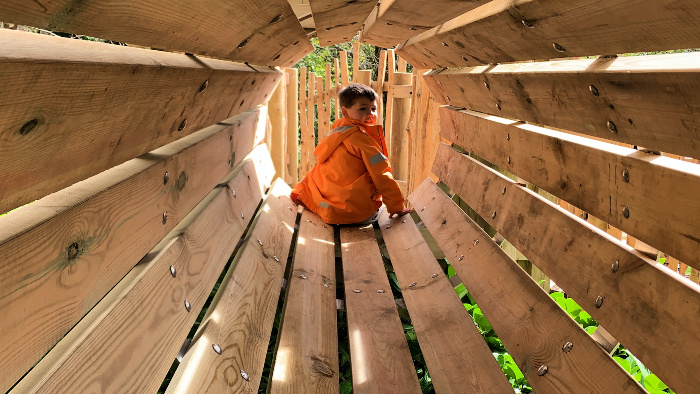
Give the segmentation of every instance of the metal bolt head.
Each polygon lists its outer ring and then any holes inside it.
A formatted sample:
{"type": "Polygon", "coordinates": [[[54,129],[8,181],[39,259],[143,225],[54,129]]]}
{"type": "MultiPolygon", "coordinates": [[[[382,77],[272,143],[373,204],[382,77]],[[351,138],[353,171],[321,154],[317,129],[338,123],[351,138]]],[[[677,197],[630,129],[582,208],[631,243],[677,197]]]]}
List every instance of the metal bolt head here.
{"type": "Polygon", "coordinates": [[[623,180],[625,183],[629,183],[629,181],[630,175],[628,170],[626,169],[624,170],[623,171],[622,176],[623,180]]]}
{"type": "Polygon", "coordinates": [[[169,179],[169,174],[167,170],[164,174],[164,178],[163,179],[164,185],[168,183],[169,179]]]}
{"type": "Polygon", "coordinates": [[[162,214],[162,223],[165,225],[167,222],[168,214],[167,216],[167,211],[162,214]]]}
{"type": "Polygon", "coordinates": [[[476,239],[473,244],[474,246],[478,245],[480,241],[477,239],[476,239]]]}
{"type": "Polygon", "coordinates": [[[187,123],[187,119],[184,119],[178,127],[178,131],[182,131],[186,127],[187,123]]]}
{"type": "Polygon", "coordinates": [[[327,288],[329,287],[328,283],[323,283],[323,286],[327,288]]]}
{"type": "Polygon", "coordinates": [[[277,262],[278,262],[279,264],[280,260],[277,256],[273,256],[273,259],[277,262]]]}
{"type": "Polygon", "coordinates": [[[356,293],[361,293],[362,291],[358,289],[354,289],[353,292],[356,293]]]}
{"type": "Polygon", "coordinates": [[[231,192],[233,197],[236,198],[237,198],[237,196],[235,190],[232,190],[231,192]]]}
{"type": "Polygon", "coordinates": [[[546,374],[548,370],[548,367],[545,365],[541,365],[538,369],[537,373],[538,373],[539,376],[542,376],[546,374]]]}
{"type": "Polygon", "coordinates": [[[617,126],[612,121],[608,121],[607,124],[608,127],[610,131],[616,134],[618,131],[617,126]]]}
{"type": "Polygon", "coordinates": [[[220,355],[222,352],[222,350],[218,344],[212,344],[212,347],[215,352],[220,355]]]}
{"type": "Polygon", "coordinates": [[[425,209],[425,207],[422,207],[421,211],[422,213],[425,209]]]}
{"type": "Polygon", "coordinates": [[[406,223],[406,220],[402,220],[402,223],[406,223]]]}
{"type": "Polygon", "coordinates": [[[247,372],[243,370],[241,370],[240,373],[243,379],[247,381],[250,381],[250,378],[247,372]]]}
{"type": "Polygon", "coordinates": [[[508,164],[511,164],[511,157],[509,156],[508,155],[507,160],[508,164]]]}
{"type": "Polygon", "coordinates": [[[387,229],[391,228],[391,225],[389,225],[385,228],[387,229]]]}
{"type": "Polygon", "coordinates": [[[628,206],[624,206],[623,208],[623,212],[622,212],[624,217],[627,218],[629,218],[630,214],[628,206]]]}
{"type": "Polygon", "coordinates": [[[522,20],[522,24],[526,27],[530,28],[534,28],[534,26],[530,21],[526,20],[522,20]]]}
{"type": "Polygon", "coordinates": [[[184,305],[186,309],[188,313],[189,312],[191,311],[191,306],[190,302],[186,299],[185,298],[184,305]]]}
{"type": "Polygon", "coordinates": [[[490,90],[490,84],[486,81],[484,81],[484,85],[486,88],[486,89],[490,90]]]}
{"type": "Polygon", "coordinates": [[[496,106],[498,110],[501,110],[502,109],[500,103],[496,103],[496,106]]]}
{"type": "Polygon", "coordinates": [[[384,291],[386,290],[381,289],[377,290],[378,291],[376,292],[381,294],[386,292],[384,291]]]}
{"type": "Polygon", "coordinates": [[[297,277],[303,280],[306,280],[307,278],[307,276],[302,274],[303,275],[300,275],[297,277]]]}
{"type": "Polygon", "coordinates": [[[510,141],[510,136],[508,132],[507,137],[507,141],[510,141]]]}
{"type": "Polygon", "coordinates": [[[596,299],[595,304],[596,308],[600,308],[602,306],[604,299],[602,296],[598,296],[596,299]]]}
{"type": "Polygon", "coordinates": [[[436,273],[435,273],[431,275],[431,278],[435,278],[439,275],[436,273]]]}
{"type": "Polygon", "coordinates": [[[597,88],[593,85],[589,85],[589,89],[592,94],[597,97],[599,96],[599,92],[597,88]]]}
{"type": "Polygon", "coordinates": [[[562,46],[557,43],[553,43],[553,48],[559,52],[565,52],[565,50],[562,46]]]}
{"type": "Polygon", "coordinates": [[[170,272],[172,277],[175,278],[176,276],[176,269],[172,264],[170,267],[170,272]]]}
{"type": "Polygon", "coordinates": [[[611,268],[613,273],[617,272],[619,269],[619,262],[620,261],[616,260],[612,263],[612,268],[611,268]]]}
{"type": "Polygon", "coordinates": [[[495,219],[497,215],[497,213],[495,210],[492,214],[492,218],[494,218],[495,219]]]}
{"type": "Polygon", "coordinates": [[[507,190],[507,189],[505,186],[502,190],[502,195],[506,195],[505,194],[507,190]]]}
{"type": "Polygon", "coordinates": [[[462,261],[464,259],[464,255],[460,255],[458,259],[458,261],[462,261]]]}
{"type": "Polygon", "coordinates": [[[567,341],[563,346],[562,349],[565,353],[567,353],[571,351],[573,347],[573,343],[567,341]]]}
{"type": "Polygon", "coordinates": [[[258,244],[261,246],[263,246],[263,242],[259,239],[257,239],[258,244]]]}
{"type": "Polygon", "coordinates": [[[209,81],[207,80],[205,80],[198,90],[200,93],[204,91],[208,87],[209,81]]]}
{"type": "Polygon", "coordinates": [[[414,287],[418,284],[415,282],[411,282],[413,283],[409,284],[409,287],[414,287]]]}
{"type": "Polygon", "coordinates": [[[240,215],[242,219],[245,219],[245,216],[243,212],[241,212],[240,215]]]}

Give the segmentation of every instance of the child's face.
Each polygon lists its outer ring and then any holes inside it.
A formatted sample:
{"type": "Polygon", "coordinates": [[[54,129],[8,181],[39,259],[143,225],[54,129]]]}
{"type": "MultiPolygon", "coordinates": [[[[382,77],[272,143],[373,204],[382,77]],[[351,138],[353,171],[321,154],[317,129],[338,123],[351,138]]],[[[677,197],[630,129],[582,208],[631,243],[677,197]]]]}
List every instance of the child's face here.
{"type": "Polygon", "coordinates": [[[342,112],[343,116],[371,125],[375,124],[377,119],[377,104],[376,100],[371,100],[365,97],[359,97],[351,107],[342,107],[342,112]]]}

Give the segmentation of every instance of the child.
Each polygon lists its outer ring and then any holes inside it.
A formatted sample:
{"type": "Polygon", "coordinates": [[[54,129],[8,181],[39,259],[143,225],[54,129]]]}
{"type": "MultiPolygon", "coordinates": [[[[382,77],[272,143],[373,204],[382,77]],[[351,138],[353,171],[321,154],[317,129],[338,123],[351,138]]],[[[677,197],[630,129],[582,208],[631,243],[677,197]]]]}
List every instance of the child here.
{"type": "Polygon", "coordinates": [[[392,217],[396,215],[402,216],[413,211],[404,207],[404,198],[397,183],[393,178],[387,156],[386,146],[380,126],[375,126],[377,93],[368,86],[355,83],[341,90],[338,95],[343,117],[333,124],[330,135],[320,141],[314,152],[317,163],[292,190],[291,197],[296,203],[300,203],[320,216],[323,221],[330,224],[369,224],[377,219],[381,211],[382,199],[392,217]]]}

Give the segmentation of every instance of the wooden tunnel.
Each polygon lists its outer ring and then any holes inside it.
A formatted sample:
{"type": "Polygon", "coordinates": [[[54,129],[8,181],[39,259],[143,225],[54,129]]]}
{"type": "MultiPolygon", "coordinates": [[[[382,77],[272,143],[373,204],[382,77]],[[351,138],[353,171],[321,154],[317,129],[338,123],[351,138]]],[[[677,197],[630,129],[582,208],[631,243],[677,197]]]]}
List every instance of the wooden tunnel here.
{"type": "Polygon", "coordinates": [[[265,378],[269,393],[339,393],[338,308],[345,311],[354,393],[421,393],[397,306],[408,311],[436,393],[510,393],[513,389],[454,289],[463,283],[536,393],[642,393],[647,390],[609,355],[620,342],[676,393],[697,393],[700,386],[700,82],[700,52],[684,51],[700,47],[700,3],[696,0],[358,0],[308,0],[34,1],[4,0],[0,8],[0,172],[0,391],[13,393],[256,393],[265,378]],[[360,81],[380,91],[380,116],[387,129],[393,170],[415,214],[391,218],[385,212],[375,226],[333,228],[289,199],[290,187],[314,165],[315,138],[324,138],[339,110],[332,102],[339,88],[360,81]],[[350,62],[346,51],[320,74],[290,68],[313,50],[311,36],[322,46],[348,42],[360,32],[350,62]],[[561,288],[601,325],[591,336],[548,294],[551,282],[561,288]],[[360,69],[360,42],[384,48],[376,72],[360,69]],[[403,298],[396,300],[386,270],[393,269],[403,298]],[[271,346],[275,354],[267,371],[266,354],[271,346]],[[281,296],[283,316],[275,323],[281,296]],[[444,261],[457,273],[448,277],[444,261]]]}

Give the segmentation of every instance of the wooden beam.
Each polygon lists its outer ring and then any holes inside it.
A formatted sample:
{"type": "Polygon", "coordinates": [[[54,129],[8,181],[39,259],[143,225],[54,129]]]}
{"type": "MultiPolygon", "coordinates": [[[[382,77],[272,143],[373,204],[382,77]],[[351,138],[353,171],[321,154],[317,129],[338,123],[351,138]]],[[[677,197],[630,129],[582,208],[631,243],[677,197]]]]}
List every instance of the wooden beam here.
{"type": "Polygon", "coordinates": [[[246,236],[242,248],[236,256],[195,337],[189,350],[185,355],[167,389],[166,393],[257,392],[262,374],[271,331],[273,324],[297,213],[296,208],[288,196],[291,189],[279,178],[274,184],[265,202],[255,219],[250,236],[246,236]],[[221,352],[215,351],[214,344],[218,345],[221,352]]]}
{"type": "Polygon", "coordinates": [[[647,52],[700,47],[700,3],[693,0],[680,0],[671,7],[655,0],[610,1],[604,0],[591,0],[582,5],[563,0],[494,0],[406,41],[398,47],[397,52],[415,66],[430,68],[466,66],[594,55],[611,55],[636,52],[647,52]]]}
{"type": "Polygon", "coordinates": [[[376,91],[378,95],[378,105],[377,109],[378,115],[378,119],[377,124],[386,127],[384,123],[384,107],[385,109],[384,100],[384,86],[386,78],[387,62],[387,54],[386,50],[381,50],[379,57],[377,80],[377,87],[376,91]]]}
{"type": "Polygon", "coordinates": [[[392,97],[393,109],[392,113],[391,124],[386,126],[391,128],[390,134],[391,138],[389,156],[393,174],[396,179],[406,180],[408,177],[408,136],[407,129],[409,121],[411,108],[411,102],[410,95],[406,98],[400,97],[396,94],[403,92],[401,88],[397,89],[396,86],[407,86],[412,89],[412,74],[408,73],[395,73],[394,78],[395,85],[391,86],[389,93],[392,97]]]}
{"type": "Polygon", "coordinates": [[[287,393],[293,394],[317,392],[330,393],[339,393],[339,378],[335,270],[334,234],[332,226],[324,224],[317,215],[306,210],[302,213],[293,269],[289,282],[284,316],[270,386],[270,394],[287,393]]]}
{"type": "Polygon", "coordinates": [[[352,41],[356,34],[360,29],[365,20],[377,3],[377,0],[359,0],[355,1],[339,0],[312,0],[310,3],[316,27],[319,42],[321,46],[327,46],[352,41]]]}
{"type": "Polygon", "coordinates": [[[441,133],[443,137],[486,160],[519,176],[570,203],[655,247],[681,259],[700,269],[700,215],[689,214],[700,210],[700,165],[642,152],[557,131],[470,111],[456,111],[444,106],[441,110],[441,133]],[[673,190],[673,193],[649,193],[651,188],[659,190],[673,190]]]}
{"type": "Polygon", "coordinates": [[[360,41],[373,45],[385,48],[391,48],[419,34],[485,3],[490,0],[473,0],[461,1],[439,0],[430,1],[414,0],[383,0],[372,12],[364,24],[361,32],[360,41]]]}
{"type": "Polygon", "coordinates": [[[405,217],[389,218],[389,214],[385,211],[380,217],[378,222],[407,306],[427,366],[436,391],[441,393],[482,392],[502,393],[513,390],[490,350],[454,290],[412,219],[405,217]],[[471,356],[465,358],[465,353],[471,356]]]}
{"type": "Polygon", "coordinates": [[[284,69],[288,77],[286,111],[287,109],[287,136],[286,140],[287,144],[287,167],[289,176],[288,183],[293,184],[297,183],[299,179],[299,131],[299,102],[299,77],[298,70],[294,68],[284,69]]]}
{"type": "Polygon", "coordinates": [[[273,161],[277,176],[283,179],[287,177],[285,157],[286,157],[287,147],[286,134],[287,136],[287,113],[286,109],[287,99],[287,85],[283,77],[274,91],[268,104],[268,114],[271,124],[270,149],[270,154],[273,161]]]}
{"type": "Polygon", "coordinates": [[[352,81],[354,82],[358,82],[358,74],[360,71],[361,44],[361,43],[357,41],[356,41],[352,43],[353,49],[353,76],[352,81]]]}
{"type": "Polygon", "coordinates": [[[588,59],[503,65],[431,72],[425,79],[439,102],[496,115],[559,128],[660,151],[700,158],[699,118],[695,115],[700,109],[700,53],[588,59]]]}
{"type": "Polygon", "coordinates": [[[257,106],[268,96],[283,74],[265,67],[256,68],[237,63],[127,47],[2,29],[0,33],[0,73],[3,77],[3,93],[0,100],[0,214],[33,201],[218,122],[257,106]]]}
{"type": "Polygon", "coordinates": [[[699,383],[692,373],[694,367],[685,361],[694,357],[698,352],[697,340],[700,336],[700,286],[680,280],[663,266],[628,248],[594,226],[567,212],[535,193],[447,146],[441,145],[432,171],[481,216],[488,219],[490,224],[557,283],[602,325],[675,391],[692,391],[699,383]]]}
{"type": "Polygon", "coordinates": [[[0,320],[0,330],[7,339],[0,347],[8,362],[0,363],[0,389],[6,390],[14,383],[77,323],[106,293],[222,180],[251,150],[261,139],[258,126],[261,115],[259,111],[238,116],[194,134],[102,173],[2,217],[3,224],[0,228],[0,253],[5,256],[0,271],[2,282],[0,289],[0,313],[7,317],[0,320]]]}
{"type": "Polygon", "coordinates": [[[341,75],[342,80],[342,84],[343,86],[347,86],[350,84],[351,80],[349,73],[349,66],[348,55],[347,51],[344,50],[340,52],[340,60],[342,72],[341,75]]]}
{"type": "MultiPolygon", "coordinates": [[[[300,114],[300,131],[301,135],[300,142],[300,155],[299,174],[301,180],[306,174],[310,168],[309,162],[314,146],[313,138],[310,137],[313,135],[313,123],[309,123],[309,116],[313,121],[313,116],[307,115],[307,111],[313,111],[313,107],[308,105],[309,102],[307,90],[307,74],[306,67],[300,67],[300,98],[299,102],[300,114]]],[[[309,83],[309,89],[311,89],[311,83],[309,83]]]]}
{"type": "Polygon", "coordinates": [[[264,2],[265,7],[252,5],[249,0],[216,1],[205,3],[193,3],[183,0],[155,3],[149,0],[137,0],[115,5],[108,0],[99,0],[82,3],[78,8],[68,0],[59,0],[46,3],[27,3],[21,0],[7,0],[0,5],[0,20],[49,30],[83,35],[130,44],[247,62],[262,65],[291,66],[313,50],[313,48],[287,0],[271,0],[264,2]]]}
{"type": "Polygon", "coordinates": [[[416,207],[423,222],[434,237],[459,276],[528,381],[536,392],[560,393],[570,391],[618,393],[645,393],[644,389],[598,346],[584,330],[544,291],[473,221],[438,187],[427,178],[409,198],[412,204],[416,207]],[[547,368],[545,375],[539,372],[542,365],[547,368]]]}
{"type": "Polygon", "coordinates": [[[134,392],[154,392],[158,389],[219,276],[262,198],[262,190],[268,186],[263,181],[273,175],[270,167],[267,176],[258,178],[253,158],[249,157],[235,169],[230,178],[208,194],[156,247],[147,254],[107,296],[22,379],[12,392],[87,392],[97,385],[105,392],[117,392],[127,387],[134,392]],[[185,302],[189,303],[191,309],[187,310],[185,302]]]}
{"type": "Polygon", "coordinates": [[[352,367],[353,393],[420,393],[421,391],[400,320],[396,308],[372,226],[347,228],[340,229],[345,287],[345,296],[352,367]]]}

